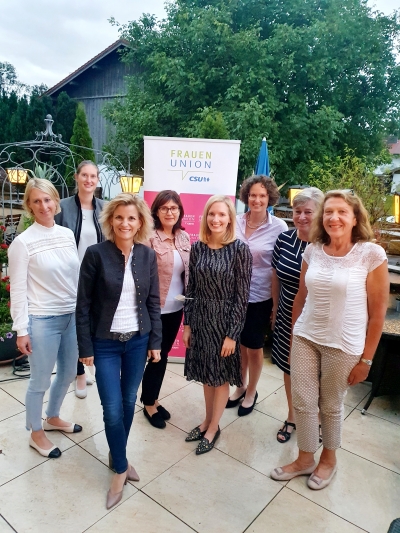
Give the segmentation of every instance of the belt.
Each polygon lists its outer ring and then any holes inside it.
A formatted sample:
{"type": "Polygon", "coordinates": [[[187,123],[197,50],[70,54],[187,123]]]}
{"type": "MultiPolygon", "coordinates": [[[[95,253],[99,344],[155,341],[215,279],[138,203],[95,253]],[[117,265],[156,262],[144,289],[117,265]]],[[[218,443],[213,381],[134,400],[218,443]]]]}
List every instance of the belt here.
{"type": "Polygon", "coordinates": [[[139,334],[139,331],[133,331],[131,332],[122,333],[116,332],[110,332],[108,338],[112,340],[118,340],[122,342],[125,342],[129,340],[133,337],[139,334]]]}

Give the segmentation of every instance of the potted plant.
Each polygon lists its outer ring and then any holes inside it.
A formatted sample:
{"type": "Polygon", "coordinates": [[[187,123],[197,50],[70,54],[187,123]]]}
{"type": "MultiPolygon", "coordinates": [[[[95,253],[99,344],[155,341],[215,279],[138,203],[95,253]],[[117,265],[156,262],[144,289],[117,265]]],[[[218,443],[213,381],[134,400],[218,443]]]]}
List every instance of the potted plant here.
{"type": "Polygon", "coordinates": [[[9,276],[3,275],[4,271],[7,271],[8,261],[8,246],[4,241],[4,233],[6,229],[4,226],[0,226],[0,264],[2,268],[0,282],[0,363],[9,362],[16,358],[24,357],[17,349],[16,344],[16,334],[11,329],[12,325],[12,321],[10,313],[10,289],[9,276]]]}

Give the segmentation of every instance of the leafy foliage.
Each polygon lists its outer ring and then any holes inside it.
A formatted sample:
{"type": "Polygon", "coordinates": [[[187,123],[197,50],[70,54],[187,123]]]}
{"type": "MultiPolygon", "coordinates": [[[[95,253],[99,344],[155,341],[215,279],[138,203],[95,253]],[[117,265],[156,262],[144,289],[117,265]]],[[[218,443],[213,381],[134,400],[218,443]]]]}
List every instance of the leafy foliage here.
{"type": "Polygon", "coordinates": [[[387,17],[377,12],[373,13],[364,0],[285,0],[177,0],[167,4],[167,17],[162,22],[145,13],[139,20],[120,27],[121,36],[132,44],[124,60],[137,64],[141,74],[131,79],[127,98],[109,107],[106,115],[116,126],[115,142],[123,143],[129,147],[130,156],[137,166],[142,166],[143,150],[143,135],[182,136],[195,137],[218,116],[230,138],[242,140],[239,173],[241,179],[252,172],[262,137],[267,137],[272,168],[278,181],[306,182],[311,160],[319,162],[343,154],[346,144],[359,156],[373,156],[381,151],[383,133],[388,124],[399,124],[400,68],[396,63],[395,45],[400,29],[396,15],[387,17]]]}
{"type": "Polygon", "coordinates": [[[386,198],[389,192],[389,188],[384,179],[372,172],[377,165],[373,163],[368,163],[366,159],[357,157],[352,150],[346,149],[344,157],[327,158],[321,163],[312,162],[312,166],[308,180],[309,185],[317,187],[325,192],[329,190],[340,189],[352,189],[361,199],[369,214],[371,226],[376,226],[381,219],[385,218],[388,214],[388,209],[386,198]]]}

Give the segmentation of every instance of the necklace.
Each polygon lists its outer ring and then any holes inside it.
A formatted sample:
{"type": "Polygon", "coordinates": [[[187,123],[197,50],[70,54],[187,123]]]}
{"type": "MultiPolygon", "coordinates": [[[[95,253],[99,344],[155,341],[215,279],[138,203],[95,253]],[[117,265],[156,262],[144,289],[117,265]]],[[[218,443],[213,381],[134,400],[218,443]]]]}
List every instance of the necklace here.
{"type": "Polygon", "coordinates": [[[253,225],[250,224],[249,219],[249,214],[251,212],[247,212],[249,213],[246,215],[246,222],[247,226],[251,229],[256,229],[263,225],[266,222],[267,218],[267,214],[265,217],[260,223],[253,225]]]}

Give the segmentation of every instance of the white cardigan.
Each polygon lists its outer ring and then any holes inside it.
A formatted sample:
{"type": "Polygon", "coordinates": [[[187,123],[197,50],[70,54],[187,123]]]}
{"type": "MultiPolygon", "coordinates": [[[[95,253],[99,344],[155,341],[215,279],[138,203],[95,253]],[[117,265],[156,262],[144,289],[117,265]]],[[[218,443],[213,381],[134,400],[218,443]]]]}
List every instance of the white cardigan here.
{"type": "Polygon", "coordinates": [[[50,228],[44,227],[36,222],[16,238],[11,245],[8,252],[11,293],[11,315],[13,319],[13,330],[17,331],[17,336],[27,335],[28,315],[56,316],[75,312],[76,298],[80,264],[73,232],[69,229],[56,225],[50,228]]]}

